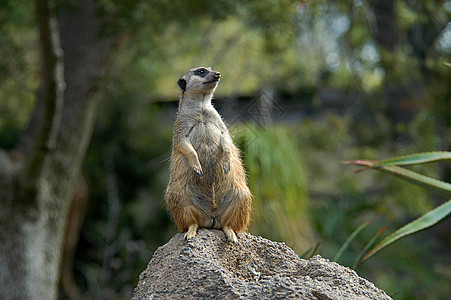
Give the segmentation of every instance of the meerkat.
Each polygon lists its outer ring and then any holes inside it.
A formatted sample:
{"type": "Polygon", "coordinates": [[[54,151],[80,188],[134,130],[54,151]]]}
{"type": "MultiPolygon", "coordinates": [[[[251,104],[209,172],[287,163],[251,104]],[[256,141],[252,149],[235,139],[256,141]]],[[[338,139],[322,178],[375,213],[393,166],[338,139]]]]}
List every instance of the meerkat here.
{"type": "Polygon", "coordinates": [[[211,103],[213,94],[220,80],[220,72],[215,71],[211,68],[198,67],[189,70],[177,81],[180,88],[179,106],[175,123],[170,168],[170,178],[165,194],[165,199],[168,207],[172,213],[174,221],[182,233],[186,231],[185,238],[190,239],[196,236],[198,228],[222,229],[229,241],[237,242],[236,233],[246,231],[249,223],[252,195],[247,185],[245,171],[240,158],[240,152],[233,142],[226,126],[221,117],[211,103]]]}

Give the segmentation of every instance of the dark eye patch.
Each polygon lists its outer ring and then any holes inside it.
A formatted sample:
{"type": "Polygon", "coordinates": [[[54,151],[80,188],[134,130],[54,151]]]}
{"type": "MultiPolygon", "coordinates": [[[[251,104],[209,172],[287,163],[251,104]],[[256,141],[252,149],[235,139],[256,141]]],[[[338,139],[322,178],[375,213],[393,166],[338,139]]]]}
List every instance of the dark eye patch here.
{"type": "Polygon", "coordinates": [[[195,75],[197,75],[201,77],[205,77],[208,73],[208,71],[206,69],[202,68],[200,69],[199,69],[195,71],[195,75]]]}

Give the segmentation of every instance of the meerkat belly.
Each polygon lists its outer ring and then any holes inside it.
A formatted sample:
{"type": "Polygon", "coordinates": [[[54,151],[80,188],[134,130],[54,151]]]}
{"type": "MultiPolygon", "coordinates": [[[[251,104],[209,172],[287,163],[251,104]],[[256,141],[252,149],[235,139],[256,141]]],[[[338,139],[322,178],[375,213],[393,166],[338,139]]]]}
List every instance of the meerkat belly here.
{"type": "Polygon", "coordinates": [[[189,136],[191,142],[198,155],[201,164],[203,168],[207,169],[203,171],[212,171],[216,169],[222,157],[221,138],[221,132],[217,126],[213,123],[209,122],[200,122],[194,126],[189,136]]]}

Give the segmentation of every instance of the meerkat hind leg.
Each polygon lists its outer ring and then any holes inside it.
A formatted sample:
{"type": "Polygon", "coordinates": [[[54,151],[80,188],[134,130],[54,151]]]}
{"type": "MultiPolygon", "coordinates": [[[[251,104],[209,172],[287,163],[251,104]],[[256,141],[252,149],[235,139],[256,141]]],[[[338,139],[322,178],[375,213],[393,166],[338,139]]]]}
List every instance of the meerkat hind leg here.
{"type": "Polygon", "coordinates": [[[189,239],[193,238],[197,235],[197,231],[199,227],[198,225],[194,223],[195,224],[193,224],[188,227],[188,231],[185,234],[185,239],[189,239]]]}
{"type": "Polygon", "coordinates": [[[232,243],[236,243],[238,242],[237,237],[234,231],[228,226],[224,226],[222,229],[227,237],[229,241],[234,242],[232,243]]]}

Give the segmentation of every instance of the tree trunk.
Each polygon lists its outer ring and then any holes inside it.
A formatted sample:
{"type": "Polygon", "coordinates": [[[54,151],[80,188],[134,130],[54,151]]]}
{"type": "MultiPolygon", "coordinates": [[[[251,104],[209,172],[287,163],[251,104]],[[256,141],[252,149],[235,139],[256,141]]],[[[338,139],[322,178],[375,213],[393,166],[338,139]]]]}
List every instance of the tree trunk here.
{"type": "Polygon", "coordinates": [[[391,51],[395,50],[398,43],[398,33],[396,21],[395,10],[395,2],[391,0],[374,0],[369,2],[370,5],[373,9],[376,21],[376,25],[375,32],[373,32],[374,35],[379,44],[391,51]]]}
{"type": "Polygon", "coordinates": [[[43,98],[37,101],[45,106],[34,120],[32,126],[33,143],[28,143],[31,148],[25,150],[25,161],[15,163],[5,152],[0,152],[0,299],[56,299],[66,218],[69,203],[92,132],[98,99],[96,95],[100,80],[104,76],[107,59],[110,55],[111,41],[100,37],[102,26],[100,20],[96,18],[95,0],[72,1],[70,8],[64,8],[57,19],[51,15],[56,11],[52,1],[36,0],[37,8],[36,13],[40,27],[43,68],[42,84],[44,88],[43,98]],[[50,35],[57,33],[58,22],[60,40],[64,58],[60,63],[64,66],[64,76],[65,86],[62,110],[58,109],[58,92],[63,91],[58,83],[62,79],[58,72],[58,52],[58,37],[50,42],[42,37],[46,25],[50,35]],[[47,18],[41,15],[47,8],[47,18]],[[44,47],[45,42],[52,47],[44,47]]]}

